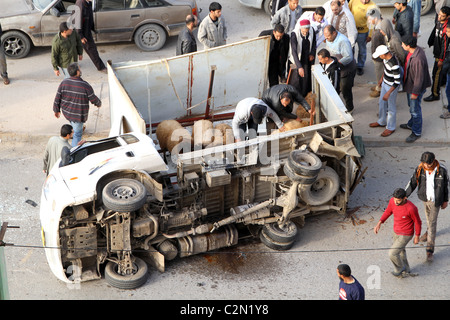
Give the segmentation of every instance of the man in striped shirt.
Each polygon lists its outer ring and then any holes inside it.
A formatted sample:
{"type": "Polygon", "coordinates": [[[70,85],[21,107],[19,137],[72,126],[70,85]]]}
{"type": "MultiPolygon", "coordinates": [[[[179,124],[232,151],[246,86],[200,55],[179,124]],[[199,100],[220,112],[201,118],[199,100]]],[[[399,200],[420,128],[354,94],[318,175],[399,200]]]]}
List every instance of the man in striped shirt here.
{"type": "Polygon", "coordinates": [[[53,109],[56,118],[60,117],[61,109],[63,114],[73,127],[73,132],[72,147],[76,146],[81,141],[83,130],[83,124],[88,120],[89,106],[89,101],[97,107],[101,107],[101,100],[95,95],[92,87],[85,81],[81,77],[81,72],[78,63],[71,63],[68,67],[68,72],[71,78],[64,79],[59,86],[57,92],[54,102],[53,109]]]}
{"type": "Polygon", "coordinates": [[[380,136],[385,137],[389,136],[396,130],[396,100],[400,83],[401,83],[401,74],[402,72],[398,60],[389,50],[386,45],[379,45],[373,55],[374,60],[379,57],[383,59],[384,69],[384,76],[380,79],[378,84],[381,88],[379,103],[379,117],[378,122],[370,123],[369,127],[387,127],[380,136]]]}

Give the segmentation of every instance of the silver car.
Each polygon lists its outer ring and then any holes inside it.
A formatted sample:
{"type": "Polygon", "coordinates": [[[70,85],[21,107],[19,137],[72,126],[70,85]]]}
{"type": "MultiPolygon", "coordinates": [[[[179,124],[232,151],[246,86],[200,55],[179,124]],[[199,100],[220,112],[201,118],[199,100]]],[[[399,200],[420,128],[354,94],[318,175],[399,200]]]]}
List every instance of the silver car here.
{"type": "MultiPolygon", "coordinates": [[[[98,43],[106,43],[124,41],[134,41],[141,50],[148,51],[153,51],[161,49],[165,43],[168,36],[176,36],[185,25],[185,19],[188,14],[197,15],[197,5],[195,0],[92,0],[96,30],[94,40],[98,43]]],[[[32,46],[51,46],[53,36],[59,32],[59,26],[61,22],[72,20],[72,14],[76,13],[75,0],[1,0],[0,21],[3,31],[1,42],[2,47],[8,57],[13,58],[23,58],[27,56],[32,46]]]]}
{"type": "MultiPolygon", "coordinates": [[[[262,9],[264,9],[266,13],[271,14],[272,8],[272,4],[273,0],[239,0],[240,4],[247,6],[262,9]]],[[[302,8],[315,8],[320,6],[324,4],[327,0],[300,0],[299,2],[302,8]]],[[[433,0],[422,0],[421,3],[422,6],[421,15],[423,15],[429,12],[433,6],[433,0]]],[[[379,7],[393,7],[392,1],[388,0],[373,0],[379,7]]]]}

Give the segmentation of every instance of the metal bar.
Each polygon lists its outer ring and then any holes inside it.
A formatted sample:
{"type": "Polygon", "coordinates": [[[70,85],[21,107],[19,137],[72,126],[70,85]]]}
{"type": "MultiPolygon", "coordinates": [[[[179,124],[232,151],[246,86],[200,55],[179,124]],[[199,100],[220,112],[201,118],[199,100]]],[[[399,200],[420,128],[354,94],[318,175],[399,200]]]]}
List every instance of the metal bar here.
{"type": "Polygon", "coordinates": [[[216,69],[217,69],[215,65],[214,65],[212,66],[211,67],[210,78],[208,92],[208,96],[206,106],[205,115],[205,119],[208,119],[209,117],[210,106],[210,102],[212,95],[213,86],[214,82],[214,78],[216,69]]]}
{"type": "Polygon", "coordinates": [[[9,293],[7,277],[6,264],[4,253],[4,247],[5,243],[3,242],[4,236],[5,235],[8,224],[7,222],[3,222],[0,231],[0,300],[9,300],[9,293]]]}

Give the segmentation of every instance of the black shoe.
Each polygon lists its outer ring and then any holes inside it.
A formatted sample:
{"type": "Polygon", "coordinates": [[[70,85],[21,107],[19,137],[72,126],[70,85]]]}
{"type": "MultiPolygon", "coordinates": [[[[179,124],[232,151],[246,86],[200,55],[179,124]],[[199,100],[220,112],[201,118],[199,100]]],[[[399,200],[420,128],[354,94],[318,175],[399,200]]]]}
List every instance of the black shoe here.
{"type": "Polygon", "coordinates": [[[361,76],[362,74],[363,76],[364,72],[363,68],[357,68],[357,74],[361,76]]]}
{"type": "Polygon", "coordinates": [[[423,99],[424,101],[429,102],[437,100],[440,100],[440,96],[438,96],[440,95],[436,96],[432,94],[431,95],[423,99]]]}
{"type": "Polygon", "coordinates": [[[411,135],[407,137],[406,142],[409,143],[415,142],[416,140],[420,138],[420,136],[418,136],[413,133],[411,133],[411,135]]]}
{"type": "Polygon", "coordinates": [[[411,130],[411,127],[408,126],[408,124],[400,124],[400,128],[404,129],[411,130]]]}

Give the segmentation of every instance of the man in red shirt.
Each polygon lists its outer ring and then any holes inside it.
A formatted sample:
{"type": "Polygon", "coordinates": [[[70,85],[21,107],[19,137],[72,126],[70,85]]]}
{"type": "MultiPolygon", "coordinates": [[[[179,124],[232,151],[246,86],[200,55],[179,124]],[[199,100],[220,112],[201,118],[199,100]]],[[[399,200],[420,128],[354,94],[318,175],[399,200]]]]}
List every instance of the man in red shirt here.
{"type": "Polygon", "coordinates": [[[405,247],[414,236],[414,244],[418,244],[421,231],[421,220],[416,206],[406,198],[406,190],[399,188],[394,191],[393,196],[390,200],[388,206],[381,217],[380,220],[374,229],[375,234],[377,234],[382,224],[393,214],[394,218],[393,230],[394,228],[393,244],[389,252],[390,259],[394,265],[394,271],[391,273],[395,276],[400,277],[411,275],[409,265],[407,259],[405,247]]]}

